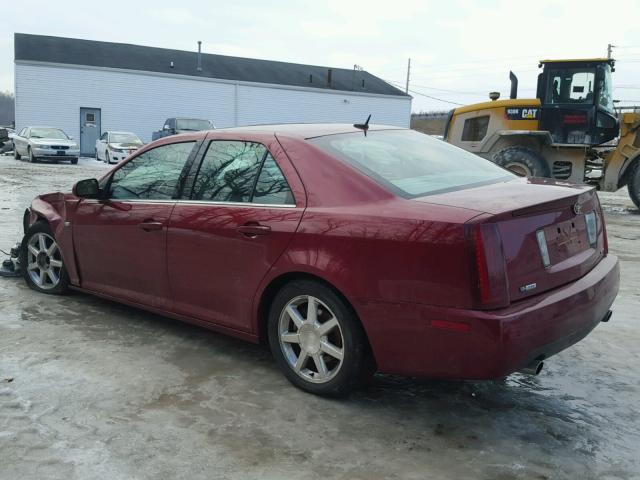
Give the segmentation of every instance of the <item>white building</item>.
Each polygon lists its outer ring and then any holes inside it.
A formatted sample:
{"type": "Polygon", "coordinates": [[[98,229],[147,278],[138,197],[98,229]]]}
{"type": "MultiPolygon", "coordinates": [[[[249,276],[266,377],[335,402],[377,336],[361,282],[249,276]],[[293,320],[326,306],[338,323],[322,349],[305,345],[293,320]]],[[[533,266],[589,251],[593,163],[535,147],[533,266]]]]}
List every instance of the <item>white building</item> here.
{"type": "Polygon", "coordinates": [[[409,127],[412,97],[367,72],[200,53],[113,43],[15,33],[15,120],[17,129],[31,125],[57,126],[80,141],[82,154],[93,155],[96,139],[106,130],[133,131],[145,141],[150,141],[152,132],[161,129],[167,117],[184,117],[208,119],[218,128],[253,124],[307,122],[363,122],[370,113],[372,123],[409,127]]]}

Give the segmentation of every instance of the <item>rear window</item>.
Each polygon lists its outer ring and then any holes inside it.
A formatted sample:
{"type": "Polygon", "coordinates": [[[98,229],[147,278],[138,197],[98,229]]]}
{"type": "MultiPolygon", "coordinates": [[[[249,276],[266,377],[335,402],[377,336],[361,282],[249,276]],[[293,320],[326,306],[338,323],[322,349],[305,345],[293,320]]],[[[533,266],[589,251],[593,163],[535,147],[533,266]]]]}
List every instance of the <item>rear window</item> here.
{"type": "Polygon", "coordinates": [[[516,176],[487,160],[445,142],[411,130],[386,130],[382,131],[369,131],[366,136],[361,132],[320,137],[309,140],[319,147],[334,156],[348,163],[400,196],[410,198],[456,190],[505,181],[514,180],[516,176]]]}

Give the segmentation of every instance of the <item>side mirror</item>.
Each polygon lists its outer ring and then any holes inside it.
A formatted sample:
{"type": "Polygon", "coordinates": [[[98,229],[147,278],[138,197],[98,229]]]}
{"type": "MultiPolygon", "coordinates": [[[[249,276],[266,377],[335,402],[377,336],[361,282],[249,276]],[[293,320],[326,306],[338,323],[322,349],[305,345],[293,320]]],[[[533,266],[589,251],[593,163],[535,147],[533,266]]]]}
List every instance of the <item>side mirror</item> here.
{"type": "Polygon", "coordinates": [[[72,193],[76,196],[82,198],[98,198],[100,192],[99,187],[98,180],[94,178],[79,181],[72,187],[72,193]]]}
{"type": "Polygon", "coordinates": [[[163,128],[163,130],[171,130],[171,127],[168,125],[164,125],[163,128]]]}

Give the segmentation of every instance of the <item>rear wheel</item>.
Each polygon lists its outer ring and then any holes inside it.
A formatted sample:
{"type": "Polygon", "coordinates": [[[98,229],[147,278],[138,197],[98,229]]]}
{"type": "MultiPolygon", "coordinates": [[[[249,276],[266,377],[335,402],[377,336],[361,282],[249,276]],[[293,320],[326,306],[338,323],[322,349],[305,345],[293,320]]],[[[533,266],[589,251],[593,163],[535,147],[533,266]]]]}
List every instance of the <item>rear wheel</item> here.
{"type": "Polygon", "coordinates": [[[48,224],[43,221],[38,221],[28,229],[23,242],[20,258],[20,262],[23,267],[23,274],[26,282],[30,288],[43,293],[54,294],[62,294],[68,290],[69,280],[63,261],[60,249],[48,224]]]}
{"type": "Polygon", "coordinates": [[[368,345],[363,329],[352,309],[330,288],[318,282],[307,280],[301,280],[287,284],[276,296],[270,309],[268,332],[271,350],[280,368],[291,383],[305,391],[320,395],[338,397],[347,395],[352,391],[364,380],[364,373],[368,371],[368,345]]]}
{"type": "Polygon", "coordinates": [[[640,159],[636,161],[632,171],[631,171],[627,186],[629,194],[633,202],[639,210],[640,208],[640,159]]]}
{"type": "Polygon", "coordinates": [[[514,146],[506,148],[496,153],[493,157],[493,161],[504,168],[511,171],[517,175],[529,177],[550,177],[550,172],[548,164],[541,154],[527,147],[514,146]]]}

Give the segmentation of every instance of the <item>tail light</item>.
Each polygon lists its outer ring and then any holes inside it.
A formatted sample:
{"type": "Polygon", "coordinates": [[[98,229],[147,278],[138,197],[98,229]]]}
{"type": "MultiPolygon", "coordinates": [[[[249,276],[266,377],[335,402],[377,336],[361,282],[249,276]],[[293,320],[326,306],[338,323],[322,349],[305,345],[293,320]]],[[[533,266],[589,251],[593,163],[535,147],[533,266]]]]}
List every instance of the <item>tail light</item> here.
{"type": "Polygon", "coordinates": [[[599,201],[599,197],[596,197],[597,201],[597,210],[599,218],[598,219],[602,225],[603,245],[603,254],[605,257],[608,253],[608,239],[605,220],[603,211],[599,201]]]}
{"type": "Polygon", "coordinates": [[[508,283],[505,260],[503,250],[501,237],[495,224],[477,224],[472,230],[473,253],[475,268],[475,282],[477,307],[483,309],[492,309],[504,307],[509,304],[508,283]]]}

